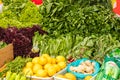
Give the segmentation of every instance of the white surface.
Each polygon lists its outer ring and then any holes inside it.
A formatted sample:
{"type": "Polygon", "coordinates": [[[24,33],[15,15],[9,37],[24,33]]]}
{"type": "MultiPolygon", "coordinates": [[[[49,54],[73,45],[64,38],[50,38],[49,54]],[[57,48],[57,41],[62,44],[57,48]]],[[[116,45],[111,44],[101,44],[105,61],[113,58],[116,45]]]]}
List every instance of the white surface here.
{"type": "Polygon", "coordinates": [[[58,77],[55,77],[59,74],[65,74],[66,72],[66,68],[64,68],[64,69],[60,71],[53,76],[54,78],[54,80],[69,80],[67,79],[62,78],[58,77]]]}
{"type": "Polygon", "coordinates": [[[0,4],[0,14],[2,12],[3,4],[0,4]]]}
{"type": "Polygon", "coordinates": [[[3,79],[0,78],[0,80],[7,80],[5,78],[3,79]]]}
{"type": "Polygon", "coordinates": [[[42,78],[34,76],[29,76],[31,77],[27,77],[30,78],[32,80],[54,80],[53,77],[46,78],[42,78]]]}

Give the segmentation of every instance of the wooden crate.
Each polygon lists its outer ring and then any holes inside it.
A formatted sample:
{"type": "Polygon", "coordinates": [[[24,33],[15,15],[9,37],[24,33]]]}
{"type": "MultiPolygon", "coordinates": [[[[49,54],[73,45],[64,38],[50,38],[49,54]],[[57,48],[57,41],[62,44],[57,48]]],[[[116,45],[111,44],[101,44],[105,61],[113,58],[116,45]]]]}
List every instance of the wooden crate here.
{"type": "Polygon", "coordinates": [[[4,47],[5,48],[0,49],[0,67],[1,67],[6,63],[12,60],[13,60],[14,56],[13,51],[13,44],[10,44],[4,47]]]}

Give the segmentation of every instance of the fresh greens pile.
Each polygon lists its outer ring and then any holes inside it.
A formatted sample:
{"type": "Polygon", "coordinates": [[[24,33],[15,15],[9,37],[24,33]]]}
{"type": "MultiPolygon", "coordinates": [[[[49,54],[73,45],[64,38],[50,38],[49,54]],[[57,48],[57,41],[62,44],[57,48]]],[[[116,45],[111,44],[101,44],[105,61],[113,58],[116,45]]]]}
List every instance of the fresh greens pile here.
{"type": "Polygon", "coordinates": [[[71,53],[72,56],[78,58],[89,58],[95,60],[96,60],[101,63],[102,63],[103,59],[105,56],[105,55],[110,53],[113,49],[118,48],[120,47],[120,41],[117,40],[109,34],[110,35],[103,35],[99,37],[94,36],[94,35],[87,37],[86,37],[76,45],[72,48],[71,53]]]}
{"type": "Polygon", "coordinates": [[[87,58],[96,60],[101,63],[102,63],[103,59],[104,56],[112,51],[113,49],[118,48],[120,47],[120,42],[113,37],[109,34],[110,35],[103,35],[99,37],[98,37],[94,35],[92,35],[88,37],[83,37],[80,35],[76,35],[70,34],[62,35],[56,38],[55,36],[54,38],[49,36],[50,35],[39,35],[39,34],[37,31],[35,34],[36,37],[33,37],[33,43],[34,44],[37,44],[37,46],[35,45],[35,50],[40,49],[40,54],[48,53],[49,54],[53,56],[60,55],[66,56],[68,60],[71,57],[78,59],[81,58],[87,58]],[[34,40],[36,40],[38,41],[34,41],[34,40]]]}
{"type": "Polygon", "coordinates": [[[1,72],[0,73],[0,77],[4,77],[2,76],[8,71],[10,71],[14,73],[14,72],[17,73],[21,73],[23,68],[27,62],[31,61],[33,59],[31,58],[23,58],[19,56],[17,57],[12,61],[6,64],[6,65],[5,69],[1,72]]]}
{"type": "Polygon", "coordinates": [[[25,27],[29,27],[34,25],[39,24],[42,18],[41,14],[39,12],[39,8],[29,0],[3,0],[4,5],[3,10],[3,11],[0,15],[0,26],[4,28],[7,28],[9,26],[15,26],[19,28],[25,27]]]}
{"type": "Polygon", "coordinates": [[[71,33],[75,35],[78,34],[85,37],[86,36],[95,35],[100,36],[104,34],[112,34],[112,36],[117,36],[115,37],[119,38],[119,30],[120,32],[119,23],[120,19],[116,18],[114,18],[114,14],[113,14],[111,9],[109,5],[110,5],[109,2],[111,1],[107,0],[66,0],[45,0],[43,5],[40,7],[40,11],[44,18],[42,19],[42,23],[41,23],[43,28],[48,31],[49,35],[53,37],[54,36],[56,37],[62,34],[66,34],[71,33]]]}
{"type": "Polygon", "coordinates": [[[33,51],[32,49],[33,52],[38,51],[39,48],[40,50],[40,54],[48,53],[49,55],[54,56],[61,55],[66,56],[69,51],[70,49],[71,51],[73,40],[73,39],[71,35],[72,34],[68,34],[64,36],[65,35],[62,35],[57,38],[51,38],[50,36],[46,35],[39,35],[39,34],[37,31],[35,34],[35,37],[33,37],[33,49],[32,47],[33,51]]]}

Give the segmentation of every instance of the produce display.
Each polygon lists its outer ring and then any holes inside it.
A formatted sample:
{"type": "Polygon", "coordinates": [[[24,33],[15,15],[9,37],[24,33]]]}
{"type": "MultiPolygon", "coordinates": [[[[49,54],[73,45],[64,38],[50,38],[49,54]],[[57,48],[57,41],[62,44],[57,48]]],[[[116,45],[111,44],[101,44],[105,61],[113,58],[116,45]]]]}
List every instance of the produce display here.
{"type": "MultiPolygon", "coordinates": [[[[0,15],[0,49],[1,49],[10,44],[14,45],[13,46],[14,58],[12,61],[6,62],[4,64],[0,69],[0,79],[13,80],[30,80],[34,77],[41,79],[47,79],[45,80],[55,79],[55,75],[57,74],[56,78],[57,77],[68,80],[104,80],[119,80],[120,78],[120,61],[119,63],[120,57],[120,33],[119,35],[120,29],[120,18],[116,16],[112,10],[111,0],[0,0],[0,3],[3,3],[2,13],[1,11],[0,15]],[[66,71],[62,74],[58,72],[64,70],[66,71]]],[[[2,56],[2,52],[0,55],[2,56]]]]}

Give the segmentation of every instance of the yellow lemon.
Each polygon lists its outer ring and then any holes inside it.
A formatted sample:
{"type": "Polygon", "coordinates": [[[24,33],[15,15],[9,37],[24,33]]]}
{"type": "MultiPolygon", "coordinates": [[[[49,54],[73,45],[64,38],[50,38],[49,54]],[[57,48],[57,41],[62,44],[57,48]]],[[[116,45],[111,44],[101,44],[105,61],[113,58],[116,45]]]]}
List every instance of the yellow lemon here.
{"type": "Polygon", "coordinates": [[[73,80],[77,80],[75,75],[74,75],[71,73],[66,73],[64,76],[68,79],[73,80]]]}
{"type": "Polygon", "coordinates": [[[56,64],[56,59],[54,58],[52,58],[52,64],[56,64]]]}
{"type": "Polygon", "coordinates": [[[47,72],[50,77],[54,75],[55,73],[56,75],[56,69],[55,68],[51,66],[51,67],[48,68],[47,72]]]}
{"type": "Polygon", "coordinates": [[[62,78],[66,78],[64,75],[60,74],[59,73],[56,77],[62,78]]]}
{"type": "Polygon", "coordinates": [[[47,63],[47,59],[44,57],[40,57],[40,61],[39,64],[44,65],[47,63]]]}
{"type": "Polygon", "coordinates": [[[93,77],[91,76],[87,76],[83,79],[85,80],[89,80],[93,77]]]}
{"type": "Polygon", "coordinates": [[[66,62],[59,62],[58,64],[60,67],[62,69],[66,67],[66,62]]]}
{"type": "Polygon", "coordinates": [[[33,75],[32,69],[30,68],[25,68],[27,67],[23,68],[23,72],[24,74],[29,76],[33,75]]]}
{"type": "Polygon", "coordinates": [[[44,69],[46,70],[53,65],[49,63],[48,63],[44,65],[44,69]]]}
{"type": "Polygon", "coordinates": [[[63,56],[57,56],[56,59],[57,63],[62,62],[66,61],[65,60],[65,57],[63,56]]]}
{"type": "Polygon", "coordinates": [[[53,65],[57,72],[61,70],[60,66],[56,64],[53,64],[53,65]]]}
{"type": "Polygon", "coordinates": [[[42,70],[38,70],[36,74],[36,76],[41,77],[46,77],[47,76],[47,72],[46,71],[41,69],[42,70]]]}
{"type": "Polygon", "coordinates": [[[33,67],[33,73],[37,73],[37,71],[42,69],[42,66],[39,64],[34,64],[33,67]]]}
{"type": "Polygon", "coordinates": [[[40,57],[35,57],[32,59],[32,63],[35,64],[39,63],[40,61],[40,57]]]}
{"type": "Polygon", "coordinates": [[[41,56],[46,58],[51,56],[48,55],[50,54],[42,54],[41,56]]]}
{"type": "Polygon", "coordinates": [[[51,63],[50,64],[52,63],[52,58],[50,57],[45,58],[47,59],[47,63],[51,63]]]}
{"type": "Polygon", "coordinates": [[[26,68],[31,68],[32,70],[33,64],[32,62],[27,62],[26,64],[26,68]]]}
{"type": "Polygon", "coordinates": [[[2,1],[0,0],[0,4],[2,4],[2,1]]]}

